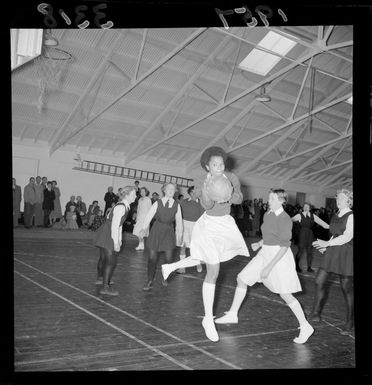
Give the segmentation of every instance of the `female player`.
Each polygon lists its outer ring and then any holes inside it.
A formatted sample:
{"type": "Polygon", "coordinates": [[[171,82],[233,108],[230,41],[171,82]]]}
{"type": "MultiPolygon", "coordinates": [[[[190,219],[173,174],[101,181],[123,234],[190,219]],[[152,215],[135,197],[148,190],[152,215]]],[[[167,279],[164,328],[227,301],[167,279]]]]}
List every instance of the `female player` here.
{"type": "Polygon", "coordinates": [[[225,171],[225,163],[228,156],[221,147],[210,147],[203,152],[200,162],[202,166],[207,172],[202,186],[195,187],[196,196],[201,196],[201,203],[206,210],[200,218],[196,221],[192,233],[190,247],[190,256],[175,263],[162,265],[162,271],[165,281],[170,273],[176,269],[196,266],[202,262],[206,264],[206,275],[202,287],[202,295],[205,315],[202,322],[206,335],[212,342],[217,342],[219,338],[214,322],[213,307],[215,292],[215,284],[219,273],[220,263],[229,260],[238,255],[250,256],[243,237],[230,213],[231,204],[240,204],[243,198],[240,188],[240,182],[234,173],[225,171]],[[228,180],[231,188],[226,195],[224,185],[220,183],[221,191],[213,187],[213,183],[216,177],[222,177],[228,180]]]}
{"type": "Polygon", "coordinates": [[[150,210],[152,205],[151,199],[148,197],[149,193],[148,189],[145,187],[140,187],[140,196],[141,196],[138,200],[137,212],[136,219],[136,223],[133,229],[133,234],[139,238],[139,243],[135,250],[141,251],[139,250],[144,250],[144,238],[149,235],[148,229],[145,233],[143,237],[139,235],[140,231],[142,230],[142,226],[147,214],[150,210]]]}
{"type": "Polygon", "coordinates": [[[252,286],[257,282],[261,282],[271,291],[279,294],[293,312],[299,322],[300,328],[300,334],[293,341],[299,344],[305,343],[315,330],[313,328],[306,319],[300,303],[292,294],[302,290],[295,268],[295,264],[292,252],[290,248],[290,243],[292,228],[292,222],[290,217],[284,210],[282,206],[287,200],[287,193],[282,189],[270,190],[268,200],[270,211],[264,214],[264,221],[261,227],[263,238],[261,241],[252,244],[252,249],[255,250],[262,247],[259,252],[238,275],[237,280],[237,287],[235,291],[233,302],[229,311],[215,321],[217,324],[234,323],[238,323],[238,311],[246,295],[247,289],[247,285],[252,286]]]}
{"type": "Polygon", "coordinates": [[[119,253],[122,242],[122,226],[130,209],[130,205],[136,198],[136,189],[132,186],[126,186],[119,191],[119,201],[110,211],[106,216],[106,220],[98,230],[93,242],[95,246],[99,247],[100,255],[97,267],[97,284],[103,284],[99,294],[117,296],[118,292],[114,290],[110,284],[117,262],[117,254],[119,253]]]}
{"type": "Polygon", "coordinates": [[[353,286],[353,213],[351,209],[353,202],[353,193],[346,189],[337,190],[336,203],[339,210],[337,214],[333,215],[331,219],[330,226],[331,239],[328,241],[317,239],[312,245],[325,254],[316,277],[316,288],[313,307],[309,318],[314,321],[320,321],[320,315],[325,295],[325,287],[328,275],[331,271],[339,276],[341,289],[346,303],[346,322],[343,328],[342,334],[348,334],[352,329],[354,324],[353,317],[354,309],[353,286]]]}
{"type": "MultiPolygon", "coordinates": [[[[181,206],[183,221],[183,240],[184,244],[181,248],[180,255],[181,260],[190,255],[190,246],[192,231],[195,223],[205,211],[198,199],[195,195],[194,186],[190,186],[187,190],[188,195],[189,194],[190,198],[181,200],[181,206]]],[[[196,266],[199,273],[202,272],[202,267],[200,264],[196,266]]],[[[177,272],[184,273],[186,269],[181,269],[177,272]]]]}
{"type": "Polygon", "coordinates": [[[300,226],[299,238],[298,243],[298,249],[297,253],[295,257],[296,266],[296,270],[300,272],[302,271],[299,265],[300,260],[302,255],[304,251],[306,251],[307,263],[307,272],[314,272],[311,266],[313,257],[312,252],[312,242],[314,241],[314,237],[312,229],[314,222],[321,226],[325,229],[329,229],[329,225],[326,223],[316,215],[310,212],[310,203],[305,202],[303,206],[303,212],[295,215],[291,218],[294,222],[298,221],[300,226]]]}
{"type": "MultiPolygon", "coordinates": [[[[181,246],[183,229],[181,209],[179,203],[173,198],[176,191],[176,185],[172,183],[165,183],[162,188],[164,196],[153,204],[142,225],[142,230],[138,233],[142,238],[148,230],[151,220],[155,218],[145,245],[148,250],[148,254],[147,282],[143,288],[146,291],[150,290],[152,287],[156,271],[158,259],[158,252],[164,251],[167,262],[172,262],[174,250],[176,246],[181,246]],[[174,229],[174,223],[176,223],[176,227],[174,229]]],[[[162,284],[167,285],[165,281],[162,284]]]]}

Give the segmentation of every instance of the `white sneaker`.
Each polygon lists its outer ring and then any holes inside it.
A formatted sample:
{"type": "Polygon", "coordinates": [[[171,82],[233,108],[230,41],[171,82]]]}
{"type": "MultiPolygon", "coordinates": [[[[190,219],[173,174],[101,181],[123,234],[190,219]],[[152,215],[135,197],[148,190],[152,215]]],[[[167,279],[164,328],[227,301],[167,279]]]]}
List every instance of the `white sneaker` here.
{"type": "Polygon", "coordinates": [[[237,313],[229,311],[227,311],[224,316],[221,317],[216,319],[215,322],[215,323],[220,324],[237,324],[238,322],[238,320],[237,313]]]}
{"type": "Polygon", "coordinates": [[[306,342],[311,335],[313,334],[314,330],[312,326],[307,322],[301,327],[300,328],[299,326],[300,332],[299,336],[293,339],[294,342],[298,344],[302,344],[306,342]]]}
{"type": "Polygon", "coordinates": [[[171,264],[163,264],[161,267],[161,269],[164,281],[168,278],[170,274],[173,270],[171,266],[171,264]]]}
{"type": "Polygon", "coordinates": [[[201,264],[200,264],[198,265],[197,266],[197,272],[199,272],[199,273],[203,271],[201,264]]]}
{"type": "Polygon", "coordinates": [[[213,318],[211,317],[204,317],[202,323],[202,325],[205,331],[205,333],[208,339],[209,339],[213,342],[215,342],[219,341],[219,337],[217,331],[215,327],[213,318]]]}

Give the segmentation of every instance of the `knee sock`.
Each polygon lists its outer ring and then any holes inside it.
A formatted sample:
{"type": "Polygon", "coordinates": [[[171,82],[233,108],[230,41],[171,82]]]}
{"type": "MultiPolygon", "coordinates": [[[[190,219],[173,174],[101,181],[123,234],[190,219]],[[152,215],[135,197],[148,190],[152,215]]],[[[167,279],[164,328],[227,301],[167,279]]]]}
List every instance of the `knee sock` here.
{"type": "Polygon", "coordinates": [[[237,287],[235,291],[234,296],[233,302],[229,311],[236,313],[238,313],[238,312],[243,301],[246,295],[247,291],[247,287],[243,288],[241,287],[237,287]]]}
{"type": "Polygon", "coordinates": [[[296,298],[294,301],[288,304],[287,304],[290,308],[296,317],[299,323],[300,327],[306,323],[307,321],[305,315],[301,306],[298,300],[296,298]]]}
{"type": "Polygon", "coordinates": [[[206,282],[203,282],[202,289],[202,295],[205,314],[205,317],[212,318],[213,316],[213,307],[215,292],[215,284],[210,283],[206,282]]]}

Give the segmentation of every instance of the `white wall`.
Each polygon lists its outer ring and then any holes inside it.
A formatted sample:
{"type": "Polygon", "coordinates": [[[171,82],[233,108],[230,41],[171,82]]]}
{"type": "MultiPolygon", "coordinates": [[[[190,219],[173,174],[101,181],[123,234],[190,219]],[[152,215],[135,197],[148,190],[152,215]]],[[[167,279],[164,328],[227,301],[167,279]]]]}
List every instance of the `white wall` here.
{"type": "MultiPolygon", "coordinates": [[[[24,187],[28,182],[30,176],[45,176],[50,180],[57,180],[61,193],[61,204],[63,208],[69,199],[70,195],[81,195],[84,201],[88,206],[94,200],[98,200],[100,206],[105,207],[103,198],[109,186],[113,186],[115,192],[120,187],[134,184],[134,179],[122,178],[74,170],[73,167],[77,165],[76,158],[76,152],[63,149],[58,150],[50,158],[47,146],[24,141],[20,143],[13,141],[13,176],[22,189],[22,196],[24,187]]],[[[306,192],[306,200],[317,207],[325,206],[325,197],[334,197],[336,189],[329,189],[324,192],[319,192],[316,186],[288,183],[285,187],[273,179],[259,177],[247,177],[240,180],[244,186],[242,190],[245,199],[263,198],[266,202],[269,189],[283,187],[289,194],[289,203],[295,204],[296,192],[306,192]]],[[[204,170],[200,167],[187,175],[184,168],[174,166],[168,163],[166,164],[135,161],[129,166],[138,169],[182,177],[195,179],[204,174],[204,170]]],[[[88,153],[79,152],[82,159],[121,166],[125,166],[121,157],[111,157],[92,152],[88,153]]],[[[155,190],[161,197],[161,184],[141,181],[140,185],[148,188],[152,194],[155,190]]],[[[181,193],[187,196],[187,188],[181,188],[181,193]]],[[[23,201],[20,209],[23,211],[23,201]]]]}
{"type": "MultiPolygon", "coordinates": [[[[61,201],[62,209],[68,201],[71,195],[81,195],[84,201],[87,205],[91,204],[93,200],[98,200],[100,206],[104,208],[104,196],[109,186],[113,186],[115,192],[120,187],[128,185],[134,185],[134,179],[116,177],[74,170],[73,169],[78,163],[73,159],[77,156],[76,152],[65,150],[56,151],[50,158],[48,152],[48,148],[43,146],[27,145],[17,143],[13,143],[13,176],[21,187],[23,197],[23,188],[28,183],[31,176],[45,176],[50,180],[56,180],[61,191],[61,201]]],[[[183,177],[187,177],[182,169],[166,165],[158,165],[151,163],[137,162],[130,166],[134,168],[183,177]]],[[[82,159],[123,166],[122,159],[99,155],[94,153],[84,154],[80,152],[82,159]]],[[[142,181],[140,181],[140,185],[148,188],[151,192],[157,192],[161,197],[161,184],[142,181]]],[[[182,193],[187,196],[186,188],[181,188],[182,193]]],[[[23,211],[23,199],[21,205],[21,211],[23,211]]]]}

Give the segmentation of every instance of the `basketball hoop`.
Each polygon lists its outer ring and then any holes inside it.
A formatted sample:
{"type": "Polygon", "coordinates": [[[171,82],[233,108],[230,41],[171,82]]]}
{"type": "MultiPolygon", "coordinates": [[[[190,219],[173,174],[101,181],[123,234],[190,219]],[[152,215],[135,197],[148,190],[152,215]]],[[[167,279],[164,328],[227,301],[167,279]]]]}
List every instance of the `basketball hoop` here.
{"type": "Polygon", "coordinates": [[[40,56],[35,59],[37,77],[39,80],[39,87],[40,93],[37,107],[40,113],[45,106],[47,93],[56,90],[61,84],[67,68],[67,65],[72,58],[72,55],[68,52],[62,49],[51,46],[44,46],[40,56]]]}

